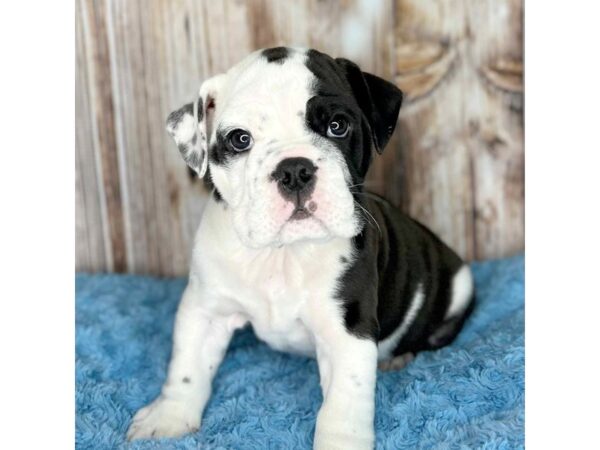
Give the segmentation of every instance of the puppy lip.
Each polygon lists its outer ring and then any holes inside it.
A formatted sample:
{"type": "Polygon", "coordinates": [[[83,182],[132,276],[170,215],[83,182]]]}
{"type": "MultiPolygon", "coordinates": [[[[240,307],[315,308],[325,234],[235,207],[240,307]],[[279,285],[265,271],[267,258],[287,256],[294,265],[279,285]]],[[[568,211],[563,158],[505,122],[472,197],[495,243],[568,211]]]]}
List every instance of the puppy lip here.
{"type": "Polygon", "coordinates": [[[290,221],[295,220],[303,220],[308,218],[312,216],[317,209],[317,203],[311,199],[307,204],[301,206],[299,205],[296,206],[293,212],[288,220],[290,221]]]}
{"type": "Polygon", "coordinates": [[[290,221],[295,220],[303,220],[308,218],[312,216],[311,212],[303,207],[297,207],[292,214],[289,219],[290,221]]]}

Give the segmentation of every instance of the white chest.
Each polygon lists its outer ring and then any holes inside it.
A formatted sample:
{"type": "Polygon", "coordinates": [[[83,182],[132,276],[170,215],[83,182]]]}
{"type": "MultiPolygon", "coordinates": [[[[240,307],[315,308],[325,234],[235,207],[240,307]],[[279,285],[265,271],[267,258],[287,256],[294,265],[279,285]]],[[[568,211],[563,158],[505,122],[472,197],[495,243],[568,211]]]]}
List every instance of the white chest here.
{"type": "Polygon", "coordinates": [[[259,339],[263,340],[273,348],[280,351],[304,354],[308,356],[314,356],[315,350],[314,340],[311,332],[303,320],[300,303],[297,304],[297,308],[292,307],[288,308],[277,305],[269,299],[265,299],[265,304],[263,309],[253,308],[253,314],[249,318],[255,332],[259,339]]]}
{"type": "Polygon", "coordinates": [[[263,276],[252,276],[245,279],[245,295],[240,295],[239,300],[258,337],[269,344],[272,348],[282,351],[299,353],[309,355],[314,355],[314,341],[306,323],[309,312],[312,291],[308,286],[309,280],[305,273],[301,273],[283,270],[266,270],[263,276]]]}
{"type": "Polygon", "coordinates": [[[331,301],[335,290],[336,282],[340,272],[339,259],[340,248],[321,243],[325,248],[312,244],[307,246],[286,247],[281,249],[270,249],[243,255],[244,264],[235,263],[239,268],[235,275],[230,277],[228,294],[234,296],[242,312],[251,323],[257,336],[275,349],[282,351],[313,355],[315,346],[311,325],[315,314],[319,314],[319,302],[331,301]]]}
{"type": "Polygon", "coordinates": [[[323,302],[336,302],[335,293],[339,276],[343,270],[342,257],[350,258],[351,245],[348,239],[335,239],[325,242],[307,242],[275,248],[252,249],[244,246],[230,234],[226,235],[223,228],[204,226],[199,231],[192,270],[210,285],[220,308],[228,313],[237,313],[251,323],[257,336],[277,350],[310,355],[314,355],[313,327],[317,316],[322,313],[323,302]]]}

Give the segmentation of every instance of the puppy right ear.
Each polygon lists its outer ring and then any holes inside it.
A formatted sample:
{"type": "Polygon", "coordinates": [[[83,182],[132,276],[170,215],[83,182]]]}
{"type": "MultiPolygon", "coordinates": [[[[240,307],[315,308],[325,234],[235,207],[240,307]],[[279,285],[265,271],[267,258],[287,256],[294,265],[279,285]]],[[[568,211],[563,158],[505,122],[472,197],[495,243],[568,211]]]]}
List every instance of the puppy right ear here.
{"type": "Polygon", "coordinates": [[[199,94],[195,101],[187,104],[169,114],[166,127],[168,132],[174,140],[185,162],[202,178],[206,173],[208,165],[208,146],[213,130],[213,124],[218,94],[224,80],[224,75],[219,75],[205,81],[200,88],[199,94]]]}
{"type": "Polygon", "coordinates": [[[392,83],[369,73],[361,71],[359,67],[353,62],[343,58],[337,58],[336,61],[345,73],[354,95],[368,122],[372,132],[374,146],[377,152],[381,154],[388,142],[396,126],[399,112],[403,98],[403,92],[392,83]]]}

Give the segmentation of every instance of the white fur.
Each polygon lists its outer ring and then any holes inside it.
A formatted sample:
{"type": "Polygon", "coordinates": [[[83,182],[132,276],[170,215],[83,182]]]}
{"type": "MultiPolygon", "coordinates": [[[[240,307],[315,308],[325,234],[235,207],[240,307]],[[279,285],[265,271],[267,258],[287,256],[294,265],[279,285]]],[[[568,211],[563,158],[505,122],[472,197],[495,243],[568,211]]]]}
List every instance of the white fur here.
{"type": "Polygon", "coordinates": [[[451,302],[445,315],[445,319],[462,314],[467,307],[471,299],[473,292],[473,280],[471,270],[468,265],[464,265],[454,276],[452,280],[452,291],[451,302]]]}
{"type": "Polygon", "coordinates": [[[387,359],[391,357],[393,351],[397,346],[401,339],[406,333],[414,321],[424,302],[425,296],[422,285],[419,285],[415,291],[415,293],[408,310],[399,326],[385,339],[378,343],[379,356],[379,360],[387,359]]]}

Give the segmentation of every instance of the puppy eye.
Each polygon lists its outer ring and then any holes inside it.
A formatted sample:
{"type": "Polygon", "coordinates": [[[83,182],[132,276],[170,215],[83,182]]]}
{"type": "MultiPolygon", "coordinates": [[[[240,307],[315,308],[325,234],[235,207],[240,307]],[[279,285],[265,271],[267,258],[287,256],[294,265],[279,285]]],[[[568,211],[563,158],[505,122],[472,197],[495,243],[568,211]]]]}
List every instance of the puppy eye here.
{"type": "Polygon", "coordinates": [[[251,135],[247,131],[240,129],[236,129],[229,133],[227,140],[234,151],[241,152],[249,150],[253,145],[253,139],[251,135]]]}
{"type": "Polygon", "coordinates": [[[329,124],[327,131],[327,136],[334,138],[342,138],[346,137],[348,133],[350,128],[348,123],[343,117],[335,116],[329,124]]]}

